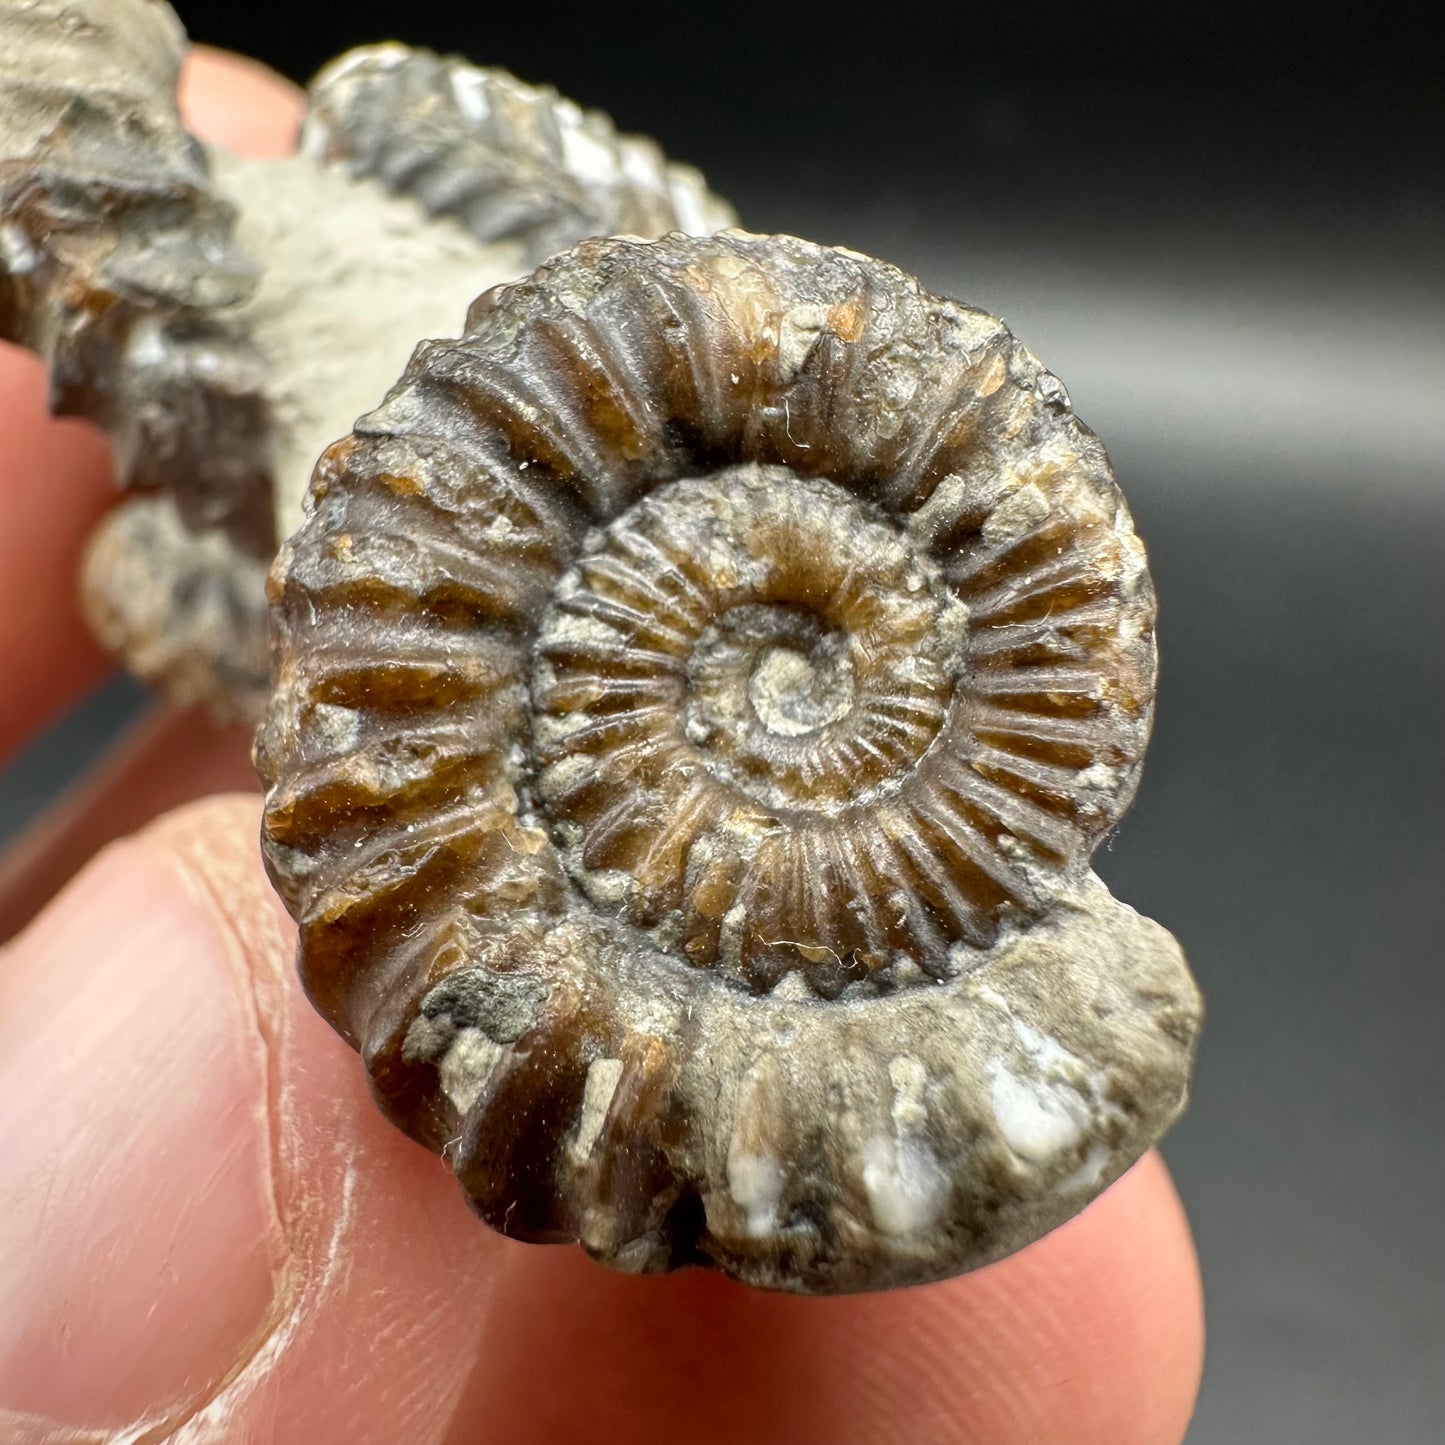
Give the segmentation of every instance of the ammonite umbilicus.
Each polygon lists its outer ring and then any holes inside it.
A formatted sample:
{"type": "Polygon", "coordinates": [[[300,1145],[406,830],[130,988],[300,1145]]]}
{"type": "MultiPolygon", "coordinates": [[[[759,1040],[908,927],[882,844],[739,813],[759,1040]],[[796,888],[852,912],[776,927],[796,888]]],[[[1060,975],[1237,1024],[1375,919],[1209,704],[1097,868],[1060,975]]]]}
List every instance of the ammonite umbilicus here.
{"type": "Polygon", "coordinates": [[[392,381],[419,337],[454,332],[469,302],[485,287],[518,277],[543,257],[591,234],[716,230],[733,216],[692,170],[669,163],[651,140],[618,134],[606,117],[504,73],[392,44],[356,50],[325,68],[310,86],[299,154],[260,162],[201,145],[182,128],[175,92],[185,33],[162,0],[0,0],[0,337],[32,347],[49,363],[54,410],[93,418],[110,433],[119,474],[135,492],[103,522],[86,563],[85,602],[98,636],[135,672],[184,702],[206,701],[216,713],[258,717],[266,686],[264,573],[281,539],[293,529],[314,459],[392,381]]]}
{"type": "Polygon", "coordinates": [[[462,339],[424,343],[384,403],[320,460],[305,522],[274,565],[275,687],[257,751],[268,790],[263,842],[272,876],[301,926],[302,972],[317,1006],[361,1052],[380,1100],[401,1127],[450,1159],[474,1208],[496,1228],[528,1241],[580,1240],[594,1256],[631,1271],[707,1263],[761,1286],[825,1293],[930,1280],[999,1258],[1074,1214],[1166,1128],[1184,1104],[1198,1002],[1178,947],[1163,929],[1112,899],[1087,862],[1134,792],[1149,727],[1156,665],[1147,564],[1099,441],[1073,416],[1065,390],[992,316],[932,296],[890,265],[797,240],[728,233],[710,238],[588,242],[474,304],[462,339]]]}

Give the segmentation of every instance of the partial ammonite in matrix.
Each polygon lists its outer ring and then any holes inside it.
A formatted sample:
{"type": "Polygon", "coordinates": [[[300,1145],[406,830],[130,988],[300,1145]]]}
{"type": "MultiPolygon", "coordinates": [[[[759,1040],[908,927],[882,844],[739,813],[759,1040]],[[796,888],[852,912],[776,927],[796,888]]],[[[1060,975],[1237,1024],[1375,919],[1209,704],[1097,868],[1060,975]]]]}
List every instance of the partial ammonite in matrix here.
{"type": "Polygon", "coordinates": [[[96,421],[109,435],[118,476],[135,492],[98,523],[82,565],[82,603],[94,633],[128,668],[185,707],[202,701],[220,718],[258,719],[268,685],[265,573],[280,541],[298,525],[306,482],[319,452],[391,383],[419,337],[452,332],[474,296],[588,235],[711,232],[733,224],[733,212],[692,169],[669,160],[653,140],[618,132],[607,116],[501,71],[391,43],[355,49],[329,63],[308,87],[298,152],[260,160],[202,143],[185,129],[176,92],[187,36],[165,0],[0,0],[0,337],[36,350],[48,367],[52,409],[96,421]]]}
{"type": "Polygon", "coordinates": [[[824,1293],[916,1282],[975,1267],[1027,1243],[1075,1212],[1138,1157],[1183,1108],[1198,1021],[1197,994],[1170,935],[1113,900],[1087,867],[1091,851],[1133,796],[1148,734],[1154,686],[1153,598],[1143,553],[1099,442],[1074,416],[1063,388],[992,316],[936,297],[887,264],[797,240],[731,234],[588,242],[475,303],[462,339],[424,343],[383,405],[321,459],[306,521],[274,565],[275,691],[257,749],[268,791],[264,842],[271,873],[301,927],[301,967],[315,1003],[364,1056],[379,1098],[403,1129],[449,1157],[473,1206],[494,1226],[525,1240],[578,1240],[607,1263],[639,1271],[705,1262],[763,1286],[824,1293]]]}

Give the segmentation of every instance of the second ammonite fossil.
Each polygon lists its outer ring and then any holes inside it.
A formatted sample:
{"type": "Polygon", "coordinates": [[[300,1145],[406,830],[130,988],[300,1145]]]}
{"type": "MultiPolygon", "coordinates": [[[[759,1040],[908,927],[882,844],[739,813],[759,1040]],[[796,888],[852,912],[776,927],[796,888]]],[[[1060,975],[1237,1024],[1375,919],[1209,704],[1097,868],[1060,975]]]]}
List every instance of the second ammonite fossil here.
{"type": "Polygon", "coordinates": [[[499,71],[391,44],[353,51],[328,65],[309,86],[298,152],[262,162],[201,144],[183,128],[176,94],[185,32],[162,0],[0,0],[0,339],[19,341],[46,359],[54,411],[90,417],[109,433],[118,473],[133,492],[99,524],[84,567],[83,600],[96,634],[129,668],[185,704],[204,700],[217,715],[258,718],[267,686],[264,573],[280,542],[298,523],[306,479],[317,456],[393,378],[420,336],[452,331],[477,293],[587,235],[719,229],[734,218],[694,170],[670,162],[651,140],[619,134],[607,117],[499,71]]]}
{"type": "Polygon", "coordinates": [[[271,873],[301,927],[303,975],[319,1008],[362,1052],[381,1103],[404,1129],[450,1159],[473,1206],[496,1227],[525,1240],[579,1240],[599,1259],[635,1271],[707,1262],[761,1286],[825,1293],[929,1280],[996,1259],[1071,1216],[1140,1155],[1183,1107],[1199,1012],[1193,984],[1170,935],[1111,898],[1087,862],[1134,792],[1149,728],[1154,687],[1153,597],[1142,551],[1098,440],[1074,417],[1063,387],[990,315],[933,297],[896,269],[848,252],[734,232],[711,238],[588,242],[476,303],[460,340],[425,343],[385,402],[321,458],[304,523],[272,569],[276,672],[257,756],[268,787],[264,844],[271,873]]]}

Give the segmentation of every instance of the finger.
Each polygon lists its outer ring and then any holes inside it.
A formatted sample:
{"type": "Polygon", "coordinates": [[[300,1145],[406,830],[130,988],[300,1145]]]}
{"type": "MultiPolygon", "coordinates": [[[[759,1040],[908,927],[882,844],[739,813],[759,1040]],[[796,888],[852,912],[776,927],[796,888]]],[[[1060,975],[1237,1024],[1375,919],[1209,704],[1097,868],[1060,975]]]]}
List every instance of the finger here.
{"type": "Polygon", "coordinates": [[[71,420],[53,423],[47,415],[45,370],[36,358],[0,343],[0,673],[9,683],[0,689],[0,765],[50,718],[64,710],[100,680],[110,666],[81,619],[75,580],[84,539],[115,495],[106,441],[87,424],[71,420]]]}
{"type": "MultiPolygon", "coordinates": [[[[107,444],[89,424],[71,420],[53,422],[47,415],[45,376],[38,360],[0,343],[0,603],[0,675],[20,683],[0,689],[0,763],[49,720],[69,707],[104,675],[108,665],[81,620],[75,582],[83,543],[102,511],[116,499],[107,444]]],[[[188,122],[200,136],[255,154],[283,154],[293,143],[301,109],[300,93],[281,78],[250,61],[203,50],[189,60],[182,77],[182,102],[188,122]]]]}
{"type": "Polygon", "coordinates": [[[440,1439],[474,1356],[501,1242],[475,1222],[444,1165],[386,1125],[369,1097],[357,1059],[306,1004],[291,968],[294,935],[258,864],[259,802],[230,797],[192,806],[104,853],[0,958],[0,1290],[0,1439],[100,1440],[103,1430],[145,1439],[339,1442],[440,1439]]]}
{"type": "Polygon", "coordinates": [[[0,855],[0,943],[12,937],[107,843],[137,830],[159,814],[199,797],[226,791],[255,791],[257,782],[250,756],[251,730],[237,726],[217,727],[203,711],[156,704],[71,784],[63,796],[0,855]]]}
{"type": "Polygon", "coordinates": [[[184,121],[193,134],[206,141],[250,156],[284,156],[294,150],[304,105],[303,93],[292,83],[256,60],[198,45],[190,51],[180,77],[179,102],[184,121]]]}
{"type": "Polygon", "coordinates": [[[764,1295],[706,1274],[639,1280],[620,1279],[572,1252],[548,1250],[509,1257],[482,1353],[451,1438],[455,1445],[496,1438],[550,1445],[582,1439],[765,1445],[901,1441],[914,1445],[1018,1445],[1177,1445],[1186,1430],[1201,1373],[1202,1325],[1198,1277],[1186,1222],[1163,1164],[1151,1154],[1080,1216],[1025,1251],[981,1272],[938,1285],[871,1296],[816,1300],[764,1295]]]}

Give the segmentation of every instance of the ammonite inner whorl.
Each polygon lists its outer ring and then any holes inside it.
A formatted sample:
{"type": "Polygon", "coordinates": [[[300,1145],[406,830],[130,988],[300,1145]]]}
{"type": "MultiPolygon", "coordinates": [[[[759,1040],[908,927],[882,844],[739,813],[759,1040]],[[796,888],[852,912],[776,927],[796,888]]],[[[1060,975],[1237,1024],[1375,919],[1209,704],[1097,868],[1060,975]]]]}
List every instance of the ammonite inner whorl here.
{"type": "Polygon", "coordinates": [[[520,1239],[577,1240],[608,1263],[639,1271],[706,1262],[761,1285],[820,1293],[928,1280],[978,1265],[1030,1241],[1079,1209],[1165,1129],[1183,1105],[1198,1015],[1194,988],[1173,939],[1109,897],[1087,860],[1133,794],[1148,733],[1154,681],[1153,602],[1144,556],[1098,440],[1073,417],[1063,387],[990,315],[934,297],[893,267],[847,252],[734,232],[706,239],[588,242],[475,304],[461,340],[424,343],[390,397],[317,466],[308,520],[272,569],[277,685],[257,755],[269,787],[264,842],[274,879],[301,926],[305,981],[318,1006],[364,1054],[379,1097],[402,1128],[447,1155],[482,1217],[520,1239]]]}

